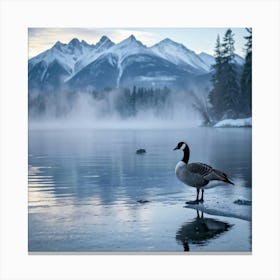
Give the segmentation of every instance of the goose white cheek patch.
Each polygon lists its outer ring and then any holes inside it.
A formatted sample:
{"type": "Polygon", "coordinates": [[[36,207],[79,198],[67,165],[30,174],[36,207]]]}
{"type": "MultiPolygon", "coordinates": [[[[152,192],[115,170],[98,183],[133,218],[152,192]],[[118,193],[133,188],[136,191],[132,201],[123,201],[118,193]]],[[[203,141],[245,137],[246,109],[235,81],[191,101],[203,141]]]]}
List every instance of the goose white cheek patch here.
{"type": "Polygon", "coordinates": [[[180,149],[183,150],[186,148],[186,144],[183,144],[180,149]]]}

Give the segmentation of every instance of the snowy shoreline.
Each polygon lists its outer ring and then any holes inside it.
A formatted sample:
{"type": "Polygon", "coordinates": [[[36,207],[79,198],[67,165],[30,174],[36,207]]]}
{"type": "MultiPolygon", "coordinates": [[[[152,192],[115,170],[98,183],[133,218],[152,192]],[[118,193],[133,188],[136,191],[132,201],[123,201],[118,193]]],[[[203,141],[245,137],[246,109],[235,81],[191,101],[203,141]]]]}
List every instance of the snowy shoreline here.
{"type": "Polygon", "coordinates": [[[250,117],[251,118],[237,119],[226,119],[218,122],[214,125],[212,126],[215,128],[221,128],[238,127],[252,127],[252,118],[250,117]]]}

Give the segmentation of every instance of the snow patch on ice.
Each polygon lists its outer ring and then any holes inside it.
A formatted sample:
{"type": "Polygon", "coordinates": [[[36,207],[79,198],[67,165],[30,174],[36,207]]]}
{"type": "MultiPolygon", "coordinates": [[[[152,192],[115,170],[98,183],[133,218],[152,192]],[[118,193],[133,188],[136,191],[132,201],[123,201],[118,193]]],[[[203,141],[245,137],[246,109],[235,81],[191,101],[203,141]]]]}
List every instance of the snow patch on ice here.
{"type": "Polygon", "coordinates": [[[210,215],[220,216],[236,218],[248,221],[251,221],[251,216],[241,211],[236,211],[224,210],[224,208],[223,207],[219,208],[213,208],[206,206],[202,204],[187,204],[187,205],[183,207],[188,208],[195,209],[201,211],[210,215]]]}

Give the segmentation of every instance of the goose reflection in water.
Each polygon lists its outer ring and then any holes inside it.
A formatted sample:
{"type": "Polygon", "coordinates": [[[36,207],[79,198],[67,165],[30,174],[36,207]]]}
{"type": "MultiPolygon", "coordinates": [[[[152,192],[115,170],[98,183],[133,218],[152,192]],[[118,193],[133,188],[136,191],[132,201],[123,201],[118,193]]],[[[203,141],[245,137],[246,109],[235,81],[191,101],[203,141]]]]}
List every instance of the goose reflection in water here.
{"type": "Polygon", "coordinates": [[[197,211],[197,217],[191,221],[184,224],[179,228],[176,234],[176,238],[177,242],[183,245],[185,251],[190,251],[189,244],[203,245],[208,241],[218,236],[229,229],[233,225],[220,221],[216,220],[212,218],[204,218],[203,212],[201,212],[201,216],[198,210],[197,211]]]}

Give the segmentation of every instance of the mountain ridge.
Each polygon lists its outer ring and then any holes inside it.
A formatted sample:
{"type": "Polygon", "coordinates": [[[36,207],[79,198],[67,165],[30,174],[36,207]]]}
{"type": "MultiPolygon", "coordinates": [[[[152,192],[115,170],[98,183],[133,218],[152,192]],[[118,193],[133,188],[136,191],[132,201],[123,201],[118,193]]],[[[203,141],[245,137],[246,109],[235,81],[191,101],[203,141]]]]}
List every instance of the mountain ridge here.
{"type": "MultiPolygon", "coordinates": [[[[186,86],[193,77],[208,74],[211,70],[211,63],[216,60],[213,56],[203,53],[199,55],[182,44],[167,38],[150,47],[145,46],[142,42],[136,39],[134,35],[130,35],[129,37],[116,44],[110,40],[107,36],[102,36],[99,41],[94,45],[90,45],[86,41],[75,38],[71,39],[67,45],[58,41],[49,49],[28,60],[29,91],[36,90],[44,91],[50,89],[55,89],[65,85],[77,90],[83,90],[87,88],[101,88],[105,86],[107,81],[108,86],[117,87],[131,86],[133,84],[140,86],[175,86],[179,87],[186,86]]],[[[241,65],[245,60],[239,57],[236,63],[241,65]]]]}

